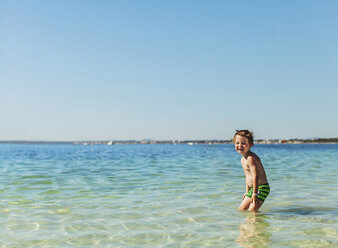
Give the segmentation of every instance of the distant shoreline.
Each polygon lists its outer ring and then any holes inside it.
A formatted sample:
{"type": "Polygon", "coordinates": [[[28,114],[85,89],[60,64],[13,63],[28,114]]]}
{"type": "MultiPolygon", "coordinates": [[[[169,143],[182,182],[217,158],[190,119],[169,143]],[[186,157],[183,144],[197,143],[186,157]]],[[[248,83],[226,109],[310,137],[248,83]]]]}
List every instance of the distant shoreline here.
{"type": "MultiPolygon", "coordinates": [[[[13,140],[5,140],[0,142],[0,144],[59,144],[82,145],[107,145],[130,144],[182,144],[194,145],[203,144],[207,144],[211,145],[216,144],[231,144],[233,140],[107,140],[95,141],[91,140],[85,141],[87,140],[81,141],[35,141],[13,140]]],[[[260,139],[255,141],[255,144],[338,144],[338,138],[318,138],[316,139],[260,139]]]]}

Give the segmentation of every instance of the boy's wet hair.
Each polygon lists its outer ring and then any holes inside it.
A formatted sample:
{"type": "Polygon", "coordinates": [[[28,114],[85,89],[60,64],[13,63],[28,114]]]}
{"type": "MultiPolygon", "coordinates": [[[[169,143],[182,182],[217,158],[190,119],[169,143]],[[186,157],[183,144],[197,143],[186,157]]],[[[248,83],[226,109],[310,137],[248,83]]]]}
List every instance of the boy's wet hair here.
{"type": "Polygon", "coordinates": [[[253,144],[254,143],[253,132],[252,132],[248,130],[236,130],[236,132],[233,138],[233,141],[234,143],[237,135],[245,137],[249,138],[248,139],[249,143],[253,144]]]}

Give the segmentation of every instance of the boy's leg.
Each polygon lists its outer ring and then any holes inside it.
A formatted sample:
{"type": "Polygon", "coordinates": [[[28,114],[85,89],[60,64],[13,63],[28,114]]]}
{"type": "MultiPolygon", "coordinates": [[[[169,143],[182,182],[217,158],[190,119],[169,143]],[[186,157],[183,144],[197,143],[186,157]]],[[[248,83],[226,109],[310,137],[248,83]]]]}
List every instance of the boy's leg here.
{"type": "Polygon", "coordinates": [[[263,204],[265,202],[259,199],[258,198],[255,206],[255,208],[253,204],[254,203],[251,203],[248,209],[248,211],[257,211],[263,204]]]}
{"type": "Polygon", "coordinates": [[[252,202],[252,199],[246,196],[245,197],[242,202],[238,208],[240,210],[247,210],[252,202]]]}
{"type": "Polygon", "coordinates": [[[263,184],[258,187],[258,197],[255,207],[253,203],[250,205],[248,210],[251,211],[256,211],[263,205],[264,201],[269,194],[270,192],[270,188],[268,184],[263,184]]]}

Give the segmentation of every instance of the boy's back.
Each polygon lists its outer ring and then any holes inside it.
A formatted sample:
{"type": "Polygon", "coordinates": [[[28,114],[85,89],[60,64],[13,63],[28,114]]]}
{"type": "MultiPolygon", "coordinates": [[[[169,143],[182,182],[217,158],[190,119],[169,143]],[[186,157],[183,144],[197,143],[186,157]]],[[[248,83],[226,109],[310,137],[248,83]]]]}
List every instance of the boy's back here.
{"type": "Polygon", "coordinates": [[[256,167],[256,172],[258,179],[258,185],[264,184],[268,183],[265,171],[260,159],[255,153],[251,152],[249,153],[246,159],[244,156],[241,160],[242,167],[246,177],[246,182],[251,188],[253,185],[253,176],[249,166],[248,161],[252,160],[252,162],[256,167]]]}

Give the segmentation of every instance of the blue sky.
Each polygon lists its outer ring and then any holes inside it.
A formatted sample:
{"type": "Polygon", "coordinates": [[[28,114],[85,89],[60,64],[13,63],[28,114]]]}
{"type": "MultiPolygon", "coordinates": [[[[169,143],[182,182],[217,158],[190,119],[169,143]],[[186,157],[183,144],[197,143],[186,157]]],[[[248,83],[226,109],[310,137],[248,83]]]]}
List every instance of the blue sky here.
{"type": "Polygon", "coordinates": [[[237,128],[254,130],[257,138],[287,138],[338,137],[338,1],[332,1],[135,1],[0,1],[0,140],[72,140],[145,139],[230,139],[237,128]]]}

